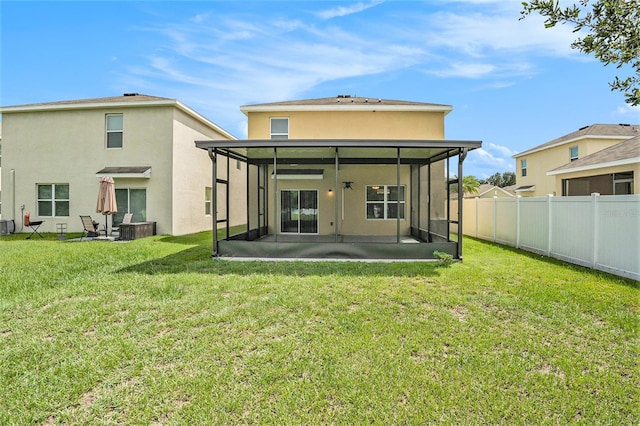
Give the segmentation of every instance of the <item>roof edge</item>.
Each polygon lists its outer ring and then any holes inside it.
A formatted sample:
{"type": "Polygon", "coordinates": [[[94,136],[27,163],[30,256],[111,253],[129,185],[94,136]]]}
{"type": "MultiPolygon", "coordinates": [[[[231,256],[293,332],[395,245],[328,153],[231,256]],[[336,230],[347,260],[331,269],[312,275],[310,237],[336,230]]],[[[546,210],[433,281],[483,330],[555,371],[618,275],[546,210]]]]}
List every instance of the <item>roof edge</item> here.
{"type": "Polygon", "coordinates": [[[114,101],[85,103],[80,100],[74,102],[61,104],[57,103],[32,104],[19,106],[0,107],[0,114],[11,113],[20,113],[50,111],[81,110],[97,109],[118,108],[155,107],[173,106],[181,110],[198,121],[212,128],[226,137],[232,140],[236,140],[238,138],[177,99],[172,99],[158,98],[160,99],[133,101],[114,101]]]}
{"type": "Polygon", "coordinates": [[[603,163],[581,166],[573,168],[559,169],[551,170],[546,173],[547,176],[553,176],[576,172],[595,170],[610,167],[621,166],[623,165],[640,163],[640,157],[633,157],[635,158],[630,158],[603,163]]]}
{"type": "Polygon", "coordinates": [[[627,140],[636,137],[634,136],[627,136],[619,135],[621,136],[593,135],[585,135],[559,142],[555,144],[536,147],[511,156],[515,159],[522,156],[531,154],[560,146],[571,143],[581,140],[588,139],[620,140],[621,141],[627,140]]]}
{"type": "Polygon", "coordinates": [[[443,112],[445,115],[452,111],[453,107],[449,105],[423,104],[425,105],[389,105],[374,103],[370,104],[344,104],[322,105],[251,105],[241,106],[240,110],[246,115],[251,112],[310,112],[333,111],[390,111],[407,112],[411,111],[424,112],[443,112]]]}

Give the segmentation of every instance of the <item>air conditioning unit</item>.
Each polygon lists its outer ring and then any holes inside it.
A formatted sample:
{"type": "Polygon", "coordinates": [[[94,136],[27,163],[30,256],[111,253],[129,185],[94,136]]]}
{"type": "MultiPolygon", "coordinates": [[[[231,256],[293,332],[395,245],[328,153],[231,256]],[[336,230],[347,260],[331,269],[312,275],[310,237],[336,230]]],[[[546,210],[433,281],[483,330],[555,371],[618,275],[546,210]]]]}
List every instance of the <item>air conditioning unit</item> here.
{"type": "Polygon", "coordinates": [[[7,235],[15,232],[15,224],[14,220],[10,219],[1,219],[0,222],[0,235],[7,235]]]}

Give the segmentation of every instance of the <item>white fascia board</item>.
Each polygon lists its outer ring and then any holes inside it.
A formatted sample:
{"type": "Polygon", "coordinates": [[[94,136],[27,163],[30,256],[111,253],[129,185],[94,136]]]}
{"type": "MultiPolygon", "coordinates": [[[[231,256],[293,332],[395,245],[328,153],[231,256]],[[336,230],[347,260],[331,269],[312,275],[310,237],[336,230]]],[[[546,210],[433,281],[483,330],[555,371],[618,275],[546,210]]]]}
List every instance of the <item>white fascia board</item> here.
{"type": "Polygon", "coordinates": [[[96,173],[96,178],[111,177],[115,179],[126,178],[138,178],[149,179],[151,176],[151,168],[145,172],[141,173],[96,173]]]}
{"type": "Polygon", "coordinates": [[[237,137],[228,132],[213,122],[209,120],[203,116],[179,101],[175,101],[178,108],[190,115],[197,120],[200,121],[206,125],[213,128],[224,136],[231,140],[237,140],[237,137]]]}
{"type": "Polygon", "coordinates": [[[272,112],[276,113],[287,112],[321,112],[332,111],[336,112],[341,111],[385,111],[408,112],[442,112],[446,115],[453,109],[451,106],[445,105],[388,105],[373,102],[369,104],[346,104],[324,105],[285,105],[245,106],[240,108],[242,112],[246,115],[251,112],[272,112]]]}
{"type": "Polygon", "coordinates": [[[579,137],[556,143],[552,145],[536,148],[519,153],[512,156],[514,159],[519,157],[524,156],[553,148],[586,139],[595,139],[616,140],[623,141],[632,138],[636,136],[609,136],[601,135],[603,136],[595,135],[588,135],[579,137]]]}
{"type": "Polygon", "coordinates": [[[155,101],[142,101],[120,102],[108,102],[66,103],[58,104],[59,103],[29,105],[24,106],[4,107],[0,108],[0,113],[32,112],[45,111],[87,109],[112,108],[144,107],[145,106],[177,106],[177,100],[157,100],[155,101]]]}
{"type": "Polygon", "coordinates": [[[584,166],[550,171],[546,173],[547,176],[551,176],[584,171],[595,170],[610,167],[626,165],[631,164],[635,164],[640,163],[640,157],[633,158],[615,161],[606,163],[602,163],[584,166]]]}
{"type": "Polygon", "coordinates": [[[517,193],[520,192],[528,192],[535,191],[536,188],[535,185],[532,185],[531,187],[524,189],[516,189],[513,191],[517,193]]]}

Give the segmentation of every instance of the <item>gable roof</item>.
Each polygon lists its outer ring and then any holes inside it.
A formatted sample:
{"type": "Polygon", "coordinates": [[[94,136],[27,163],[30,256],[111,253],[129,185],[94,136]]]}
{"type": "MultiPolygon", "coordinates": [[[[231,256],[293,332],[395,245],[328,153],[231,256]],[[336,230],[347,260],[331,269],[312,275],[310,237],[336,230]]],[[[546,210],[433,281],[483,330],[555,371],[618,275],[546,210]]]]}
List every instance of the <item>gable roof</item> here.
{"type": "Polygon", "coordinates": [[[613,139],[622,140],[634,137],[640,134],[640,125],[636,124],[594,124],[592,125],[583,127],[576,131],[560,137],[548,142],[514,155],[513,158],[515,158],[553,147],[558,146],[579,140],[588,138],[607,139],[613,139]]]}
{"type": "MultiPolygon", "coordinates": [[[[463,197],[466,198],[480,198],[485,195],[491,192],[495,191],[499,191],[507,196],[514,197],[515,193],[512,191],[512,187],[506,187],[502,188],[491,184],[482,184],[478,187],[478,191],[473,193],[464,192],[463,197]]],[[[457,192],[453,192],[450,194],[450,198],[455,199],[459,198],[457,192]]]]}
{"type": "Polygon", "coordinates": [[[208,126],[230,139],[237,139],[237,138],[210,120],[201,115],[178,100],[174,99],[147,95],[136,93],[126,93],[121,96],[117,96],[75,100],[71,100],[0,107],[0,113],[4,114],[42,111],[71,110],[101,108],[146,107],[155,106],[173,106],[181,110],[195,119],[208,126]]]}
{"type": "Polygon", "coordinates": [[[547,175],[554,175],[571,172],[586,170],[590,170],[620,165],[640,163],[640,135],[581,158],[547,172],[547,175]]]}
{"type": "Polygon", "coordinates": [[[453,109],[450,105],[417,102],[376,98],[360,97],[348,95],[339,95],[336,97],[332,97],[302,100],[298,100],[257,104],[251,105],[245,105],[240,107],[241,111],[246,115],[250,112],[302,111],[371,111],[375,110],[382,111],[424,111],[443,112],[445,115],[453,109]]]}

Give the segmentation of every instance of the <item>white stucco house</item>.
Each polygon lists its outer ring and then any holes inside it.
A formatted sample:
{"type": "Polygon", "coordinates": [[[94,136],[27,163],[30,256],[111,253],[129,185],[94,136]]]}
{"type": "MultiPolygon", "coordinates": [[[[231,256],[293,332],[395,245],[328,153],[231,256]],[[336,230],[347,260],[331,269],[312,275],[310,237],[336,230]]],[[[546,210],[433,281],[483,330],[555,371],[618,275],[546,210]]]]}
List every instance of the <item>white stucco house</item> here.
{"type": "MultiPolygon", "coordinates": [[[[194,147],[194,139],[235,140],[234,136],[178,100],[132,93],[119,96],[2,107],[2,155],[1,182],[2,219],[15,219],[17,231],[21,230],[24,213],[29,211],[31,220],[43,221],[40,231],[56,232],[58,224],[66,224],[67,232],[79,232],[83,230],[79,215],[90,215],[98,222],[105,223],[106,218],[95,212],[100,177],[109,176],[114,179],[119,213],[111,219],[116,226],[127,212],[134,213],[133,221],[154,221],[157,234],[181,235],[212,229],[210,159],[206,151],[194,147]]],[[[227,168],[234,181],[244,185],[247,165],[235,161],[222,163],[220,167],[227,168]]],[[[246,215],[242,212],[229,212],[229,220],[236,218],[242,223],[246,215]]]]}

